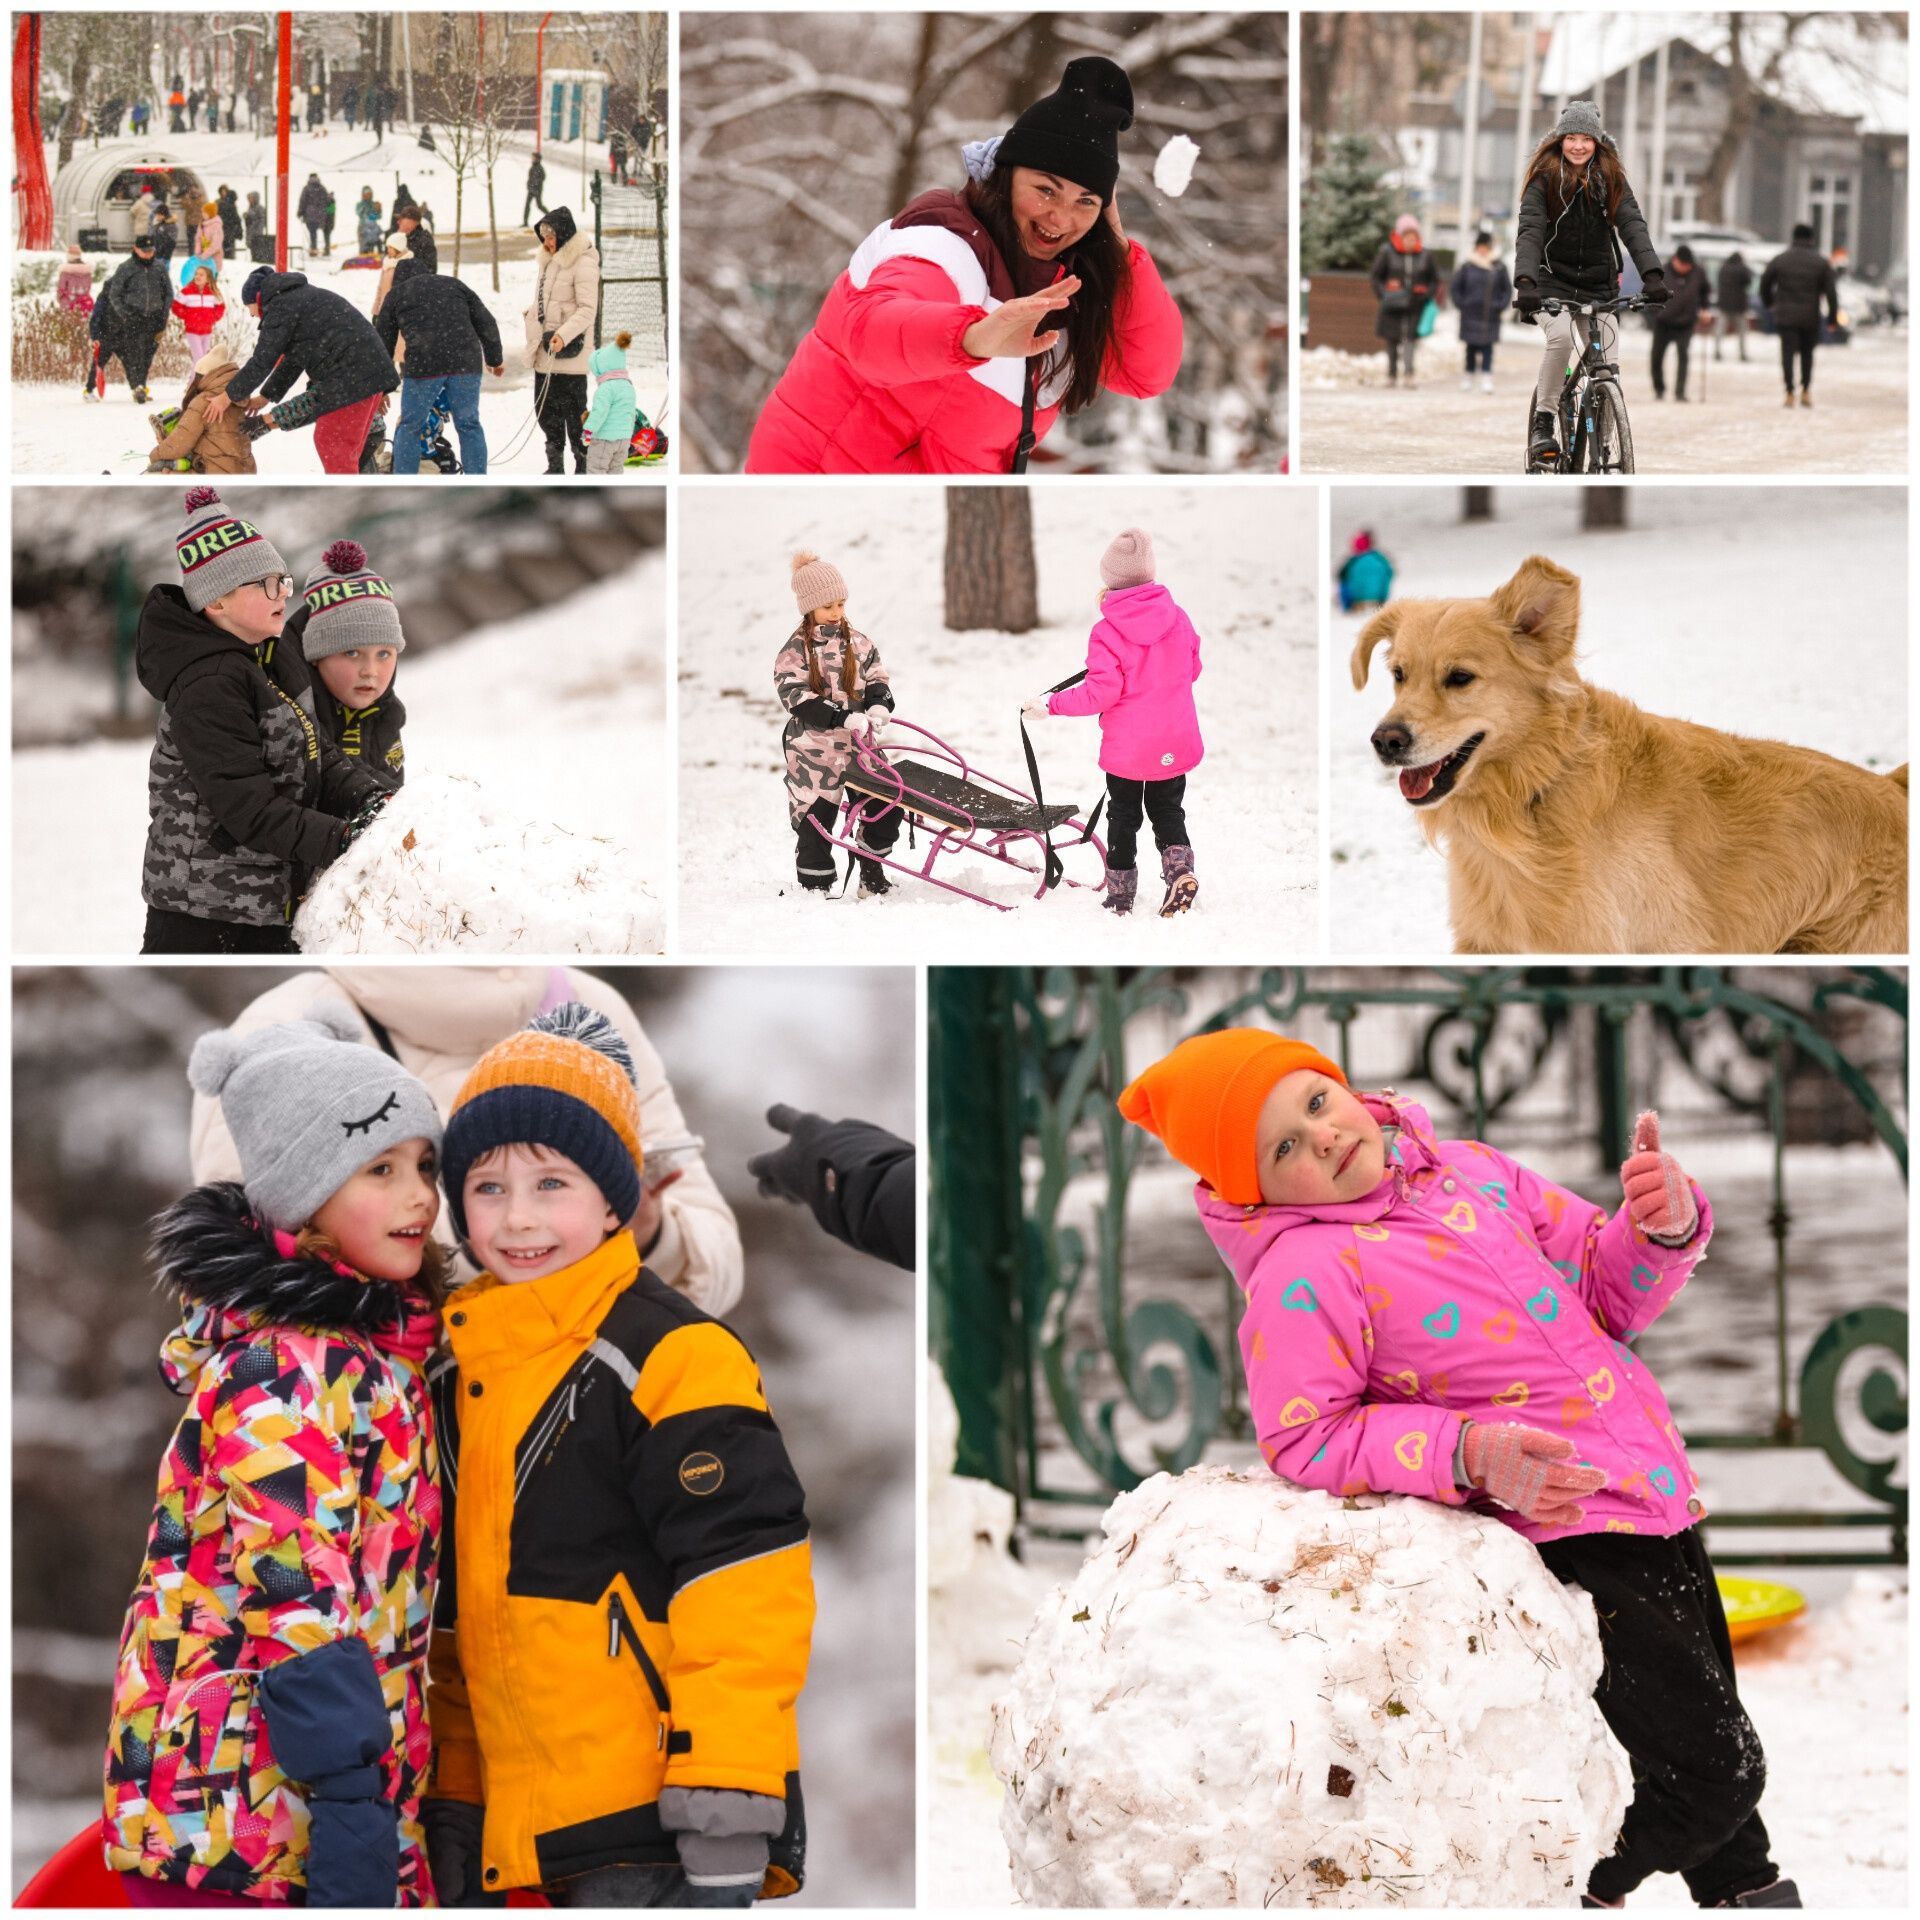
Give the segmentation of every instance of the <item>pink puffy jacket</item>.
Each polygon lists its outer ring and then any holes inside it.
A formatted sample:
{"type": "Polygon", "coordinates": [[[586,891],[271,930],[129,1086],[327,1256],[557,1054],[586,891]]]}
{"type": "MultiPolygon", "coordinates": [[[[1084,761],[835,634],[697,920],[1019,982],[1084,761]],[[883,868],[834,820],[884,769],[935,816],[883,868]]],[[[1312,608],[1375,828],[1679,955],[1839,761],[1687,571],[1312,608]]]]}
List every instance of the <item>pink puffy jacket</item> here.
{"type": "Polygon", "coordinates": [[[1104,771],[1129,780],[1160,780],[1180,776],[1199,764],[1204,752],[1191,686],[1201,673],[1200,642],[1191,622],[1164,585],[1150,584],[1107,593],[1088,644],[1086,679],[1049,697],[1048,712],[1060,718],[1099,713],[1102,737],[1099,764],[1104,771]]]}
{"type": "Polygon", "coordinates": [[[1663,1313],[1705,1251],[1713,1223],[1705,1194],[1692,1186],[1700,1221],[1692,1241],[1676,1250],[1646,1239],[1624,1205],[1611,1216],[1478,1141],[1434,1141],[1425,1109],[1390,1096],[1365,1098],[1389,1133],[1388,1176],[1364,1201],[1321,1208],[1227,1205],[1202,1184],[1195,1193],[1205,1225],[1248,1297],[1239,1336],[1260,1447],[1272,1470],[1298,1484],[1338,1494],[1397,1491],[1451,1504],[1482,1498],[1455,1487],[1452,1463],[1462,1420],[1523,1422],[1574,1439],[1580,1461],[1608,1472],[1606,1485],[1584,1499],[1585,1521],[1577,1529],[1543,1528],[1501,1507],[1488,1508],[1532,1541],[1607,1531],[1672,1536],[1704,1515],[1686,1453],[1660,1388],[1626,1341],[1663,1313]]]}
{"type": "MultiPolygon", "coordinates": [[[[886,223],[869,234],[829,292],[812,330],[804,337],[756,421],[745,464],[747,472],[949,473],[1010,471],[1020,432],[1026,360],[1009,357],[976,359],[960,346],[965,330],[1002,302],[990,292],[988,272],[968,238],[944,225],[886,223]]],[[[1138,398],[1159,394],[1170,385],[1181,363],[1184,323],[1145,249],[1131,241],[1131,276],[1119,305],[1103,378],[1104,387],[1138,398]]],[[[1056,369],[1043,379],[1033,420],[1037,440],[1050,430],[1067,383],[1056,369]]]]}

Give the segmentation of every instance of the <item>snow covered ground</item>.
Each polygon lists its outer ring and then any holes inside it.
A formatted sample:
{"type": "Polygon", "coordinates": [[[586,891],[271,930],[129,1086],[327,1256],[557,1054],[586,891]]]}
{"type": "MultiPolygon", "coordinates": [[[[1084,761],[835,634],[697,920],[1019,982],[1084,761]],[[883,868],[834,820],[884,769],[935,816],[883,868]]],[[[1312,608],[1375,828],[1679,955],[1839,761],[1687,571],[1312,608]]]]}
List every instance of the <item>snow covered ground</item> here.
{"type": "MultiPolygon", "coordinates": [[[[1882,327],[1857,331],[1849,344],[1816,352],[1812,408],[1785,411],[1777,341],[1750,335],[1747,360],[1710,358],[1711,342],[1694,342],[1687,403],[1655,402],[1649,377],[1651,338],[1630,320],[1619,359],[1639,474],[1905,473],[1908,459],[1907,330],[1882,327]]],[[[1434,338],[1421,344],[1416,387],[1388,388],[1384,353],[1364,357],[1318,348],[1301,355],[1299,471],[1311,474],[1382,472],[1517,474],[1523,470],[1523,432],[1541,351],[1538,330],[1509,322],[1495,354],[1495,393],[1460,391],[1462,358],[1454,315],[1442,313],[1434,338]]]]}
{"type": "MultiPolygon", "coordinates": [[[[462,279],[486,302],[501,330],[505,377],[483,376],[481,410],[492,472],[539,473],[545,470],[545,439],[531,420],[534,395],[523,321],[535,284],[535,243],[519,222],[531,135],[510,138],[496,172],[495,210],[502,243],[499,291],[492,288],[484,178],[469,176],[462,208],[462,279]]],[[[331,258],[304,258],[305,228],[294,218],[289,235],[289,267],[370,312],[378,272],[343,267],[356,248],[350,205],[368,185],[390,219],[397,184],[404,182],[433,212],[441,272],[453,272],[455,180],[444,156],[425,153],[412,133],[393,133],[377,145],[365,134],[331,122],[322,136],[293,133],[290,162],[291,201],[313,171],[335,192],[338,216],[331,258]]],[[[24,472],[140,475],[153,442],[146,414],[177,399],[183,383],[155,382],[151,406],[134,405],[116,362],[103,404],[82,399],[78,364],[70,381],[14,388],[13,468],[24,472]]],[[[242,199],[257,190],[268,205],[276,154],[271,139],[201,132],[176,136],[162,133],[147,142],[192,167],[209,187],[230,183],[242,199]]],[[[592,232],[592,209],[576,146],[545,148],[548,207],[568,206],[582,229],[592,232]]],[[[217,335],[244,361],[258,327],[238,296],[253,263],[229,236],[226,269],[219,280],[228,310],[217,335]]],[[[267,434],[255,446],[256,464],[263,474],[312,475],[320,470],[310,430],[267,434]]],[[[628,355],[638,405],[657,421],[668,378],[656,344],[637,340],[628,355]]],[[[14,254],[17,263],[64,260],[64,237],[59,254],[14,254]]],[[[589,148],[587,166],[605,166],[605,153],[589,148]]],[[[389,430],[397,423],[397,404],[386,417],[389,430]]]]}
{"type": "MultiPolygon", "coordinates": [[[[644,884],[662,902],[671,893],[671,840],[659,829],[671,806],[664,681],[664,559],[653,555],[538,614],[495,625],[400,669],[396,684],[409,713],[404,738],[409,768],[463,773],[502,809],[630,845],[644,884]]],[[[139,879],[147,822],[148,738],[19,751],[13,757],[13,928],[16,953],[126,956],[138,950],[144,918],[139,879]]]]}
{"type": "MultiPolygon", "coordinates": [[[[1317,665],[1313,603],[1315,501],[1296,493],[1097,484],[1036,487],[1032,503],[1042,626],[1032,634],[948,633],[942,624],[943,490],[936,486],[699,488],[682,492],[679,507],[681,940],[689,952],[801,951],[810,957],[965,961],[1112,958],[1187,962],[1227,945],[1304,950],[1316,943],[1317,665]],[[1140,839],[1141,907],[1126,921],[1102,911],[1097,893],[1064,887],[1036,901],[1034,879],[975,855],[944,853],[934,872],[1012,909],[1006,913],[900,874],[887,898],[801,895],[795,887],[773,662],[797,618],[787,585],[790,554],[807,547],[833,561],[848,580],[850,621],[879,645],[902,718],[928,729],[1000,780],[1027,787],[1018,723],[1022,702],[1083,665],[1104,547],[1129,524],[1152,531],[1161,579],[1188,612],[1202,638],[1203,674],[1195,690],[1207,756],[1190,778],[1185,805],[1201,889],[1193,912],[1162,922],[1151,832],[1140,839]]],[[[1096,721],[1058,719],[1029,725],[1047,799],[1091,807],[1102,793],[1096,721]]],[[[1100,861],[1086,848],[1064,854],[1068,876],[1098,882],[1100,861]]],[[[916,858],[903,833],[895,858],[916,858]]]]}
{"type": "MultiPolygon", "coordinates": [[[[1906,498],[1903,489],[1634,489],[1625,531],[1582,532],[1578,498],[1518,485],[1498,490],[1493,520],[1463,522],[1457,489],[1334,487],[1331,500],[1331,562],[1336,573],[1356,531],[1367,527],[1396,567],[1395,598],[1482,596],[1506,580],[1529,553],[1542,553],[1582,576],[1582,669],[1586,678],[1657,712],[1750,735],[1788,740],[1885,772],[1908,758],[1906,498]]],[[[1379,655],[1367,689],[1355,693],[1346,664],[1367,615],[1331,614],[1328,723],[1330,774],[1328,917],[1331,951],[1414,957],[1449,948],[1445,868],[1367,743],[1392,698],[1379,655]]]]}

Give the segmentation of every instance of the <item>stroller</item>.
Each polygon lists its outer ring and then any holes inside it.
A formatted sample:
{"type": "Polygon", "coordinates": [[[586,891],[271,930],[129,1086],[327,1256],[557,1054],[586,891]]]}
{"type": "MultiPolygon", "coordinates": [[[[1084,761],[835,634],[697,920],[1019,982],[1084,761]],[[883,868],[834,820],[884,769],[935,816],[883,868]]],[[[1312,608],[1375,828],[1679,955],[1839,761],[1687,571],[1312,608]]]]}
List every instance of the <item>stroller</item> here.
{"type": "MultiPolygon", "coordinates": [[[[461,470],[460,462],[446,436],[451,414],[443,407],[435,406],[430,408],[422,428],[420,442],[420,460],[422,473],[430,466],[443,474],[458,474],[461,470]]],[[[393,448],[387,437],[384,419],[376,414],[363,447],[360,462],[360,472],[390,474],[393,470],[393,448]]]]}
{"type": "Polygon", "coordinates": [[[959,751],[921,727],[893,716],[883,741],[856,738],[834,832],[817,829],[831,846],[858,858],[877,858],[886,867],[1005,912],[1012,907],[940,876],[934,869],[943,853],[980,855],[1038,877],[1035,900],[1060,885],[1102,892],[1106,873],[1106,850],[1094,833],[1100,806],[1083,822],[1072,805],[1050,804],[971,766],[959,751]],[[925,857],[917,866],[874,853],[861,840],[861,827],[881,821],[896,808],[904,817],[909,849],[917,849],[919,833],[927,835],[925,857]],[[1090,879],[1069,877],[1060,853],[1085,845],[1099,861],[1099,872],[1090,879]],[[913,735],[913,742],[895,742],[895,734],[913,735]]]}

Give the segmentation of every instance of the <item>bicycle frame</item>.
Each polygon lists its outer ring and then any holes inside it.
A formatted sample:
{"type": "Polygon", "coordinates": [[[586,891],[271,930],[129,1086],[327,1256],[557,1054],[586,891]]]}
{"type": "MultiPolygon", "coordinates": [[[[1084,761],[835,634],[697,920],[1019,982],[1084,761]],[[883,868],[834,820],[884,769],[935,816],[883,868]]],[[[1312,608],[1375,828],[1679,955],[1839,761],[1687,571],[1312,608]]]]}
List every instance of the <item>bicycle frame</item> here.
{"type": "MultiPolygon", "coordinates": [[[[1591,437],[1594,431],[1593,392],[1601,386],[1612,386],[1617,397],[1617,410],[1623,423],[1626,419],[1625,395],[1619,384],[1619,365],[1606,357],[1597,325],[1589,325],[1578,359],[1565,376],[1557,410],[1562,431],[1564,460],[1549,470],[1572,473],[1589,463],[1580,456],[1581,436],[1591,437]]],[[[1550,299],[1543,302],[1539,311],[1556,315],[1563,312],[1592,322],[1601,317],[1616,317],[1643,309],[1647,303],[1641,295],[1625,299],[1586,301],[1550,299]]]]}

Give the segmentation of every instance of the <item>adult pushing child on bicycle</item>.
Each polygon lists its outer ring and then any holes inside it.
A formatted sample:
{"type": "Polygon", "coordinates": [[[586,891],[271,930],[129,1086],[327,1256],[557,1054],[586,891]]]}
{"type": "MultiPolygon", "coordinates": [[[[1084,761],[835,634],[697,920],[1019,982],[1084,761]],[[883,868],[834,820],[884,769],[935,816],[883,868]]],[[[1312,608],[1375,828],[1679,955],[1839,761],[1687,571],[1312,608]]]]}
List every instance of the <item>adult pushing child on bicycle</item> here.
{"type": "Polygon", "coordinates": [[[1535,394],[1531,455],[1551,460],[1558,449],[1556,422],[1565,370],[1586,346],[1591,328],[1599,328],[1602,351],[1612,359],[1618,326],[1612,315],[1544,311],[1547,302],[1610,301],[1619,295],[1623,245],[1643,279],[1643,300],[1657,306],[1670,297],[1663,269],[1611,138],[1605,132],[1598,107],[1592,101],[1571,101],[1531,157],[1519,210],[1515,268],[1515,309],[1524,321],[1539,323],[1546,338],[1535,394]]]}

